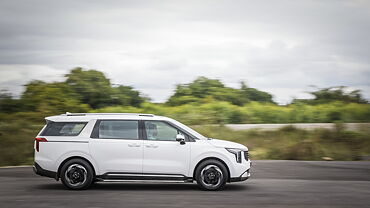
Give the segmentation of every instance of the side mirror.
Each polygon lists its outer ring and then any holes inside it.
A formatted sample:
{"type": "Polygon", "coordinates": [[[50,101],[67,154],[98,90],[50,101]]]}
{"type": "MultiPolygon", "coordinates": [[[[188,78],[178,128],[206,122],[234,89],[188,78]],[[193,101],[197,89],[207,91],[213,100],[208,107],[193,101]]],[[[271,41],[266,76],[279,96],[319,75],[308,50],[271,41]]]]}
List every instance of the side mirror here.
{"type": "Polygon", "coordinates": [[[181,145],[185,144],[185,136],[181,134],[177,134],[176,137],[176,141],[180,142],[181,145]]]}

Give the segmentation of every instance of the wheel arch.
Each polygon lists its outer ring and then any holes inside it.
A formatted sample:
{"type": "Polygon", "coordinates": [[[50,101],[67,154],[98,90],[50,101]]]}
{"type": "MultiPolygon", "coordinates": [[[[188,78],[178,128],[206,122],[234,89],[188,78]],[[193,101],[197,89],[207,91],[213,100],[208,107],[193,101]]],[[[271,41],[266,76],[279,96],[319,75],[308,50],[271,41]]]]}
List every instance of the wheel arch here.
{"type": "Polygon", "coordinates": [[[93,174],[95,178],[96,174],[96,171],[94,166],[89,160],[84,157],[80,156],[73,156],[69,157],[63,160],[60,164],[57,171],[57,175],[56,176],[58,180],[60,177],[60,172],[64,164],[69,161],[73,159],[80,159],[86,161],[90,165],[93,170],[93,174]]]}
{"type": "Polygon", "coordinates": [[[230,182],[231,175],[230,174],[230,170],[228,166],[222,159],[215,157],[208,157],[204,158],[198,162],[193,171],[193,175],[192,175],[195,180],[195,173],[199,165],[203,162],[207,160],[216,160],[220,162],[224,165],[227,170],[228,174],[228,177],[227,182],[230,182]]]}

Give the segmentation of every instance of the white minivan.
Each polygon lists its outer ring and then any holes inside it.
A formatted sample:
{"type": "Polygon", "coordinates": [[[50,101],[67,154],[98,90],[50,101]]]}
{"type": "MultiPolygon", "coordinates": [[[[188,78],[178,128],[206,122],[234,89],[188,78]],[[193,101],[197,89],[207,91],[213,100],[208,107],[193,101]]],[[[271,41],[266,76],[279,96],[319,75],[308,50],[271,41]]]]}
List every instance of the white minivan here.
{"type": "Polygon", "coordinates": [[[35,139],[35,159],[34,170],[36,174],[53,178],[57,180],[61,179],[62,183],[69,189],[87,189],[92,183],[102,181],[170,181],[191,182],[195,180],[200,187],[205,190],[221,190],[227,182],[244,181],[250,177],[251,162],[248,155],[248,148],[240,144],[222,140],[207,138],[185,125],[170,118],[148,114],[114,113],[67,113],[61,115],[46,117],[46,124],[35,139]]]}

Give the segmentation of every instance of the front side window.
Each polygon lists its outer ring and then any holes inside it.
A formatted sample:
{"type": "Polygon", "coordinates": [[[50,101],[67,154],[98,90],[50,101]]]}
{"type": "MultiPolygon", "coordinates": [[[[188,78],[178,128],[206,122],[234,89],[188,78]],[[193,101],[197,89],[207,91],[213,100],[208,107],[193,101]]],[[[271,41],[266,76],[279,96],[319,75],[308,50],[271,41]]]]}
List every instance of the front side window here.
{"type": "Polygon", "coordinates": [[[153,140],[172,141],[176,141],[176,137],[179,132],[177,129],[166,123],[161,121],[145,121],[145,129],[148,141],[149,140],[153,140]]]}
{"type": "Polygon", "coordinates": [[[99,138],[110,139],[139,139],[138,126],[138,121],[100,121],[99,130],[99,138]]]}
{"type": "Polygon", "coordinates": [[[42,132],[40,136],[75,136],[79,135],[79,134],[85,126],[86,124],[86,122],[49,122],[46,127],[44,131],[42,132]]]}

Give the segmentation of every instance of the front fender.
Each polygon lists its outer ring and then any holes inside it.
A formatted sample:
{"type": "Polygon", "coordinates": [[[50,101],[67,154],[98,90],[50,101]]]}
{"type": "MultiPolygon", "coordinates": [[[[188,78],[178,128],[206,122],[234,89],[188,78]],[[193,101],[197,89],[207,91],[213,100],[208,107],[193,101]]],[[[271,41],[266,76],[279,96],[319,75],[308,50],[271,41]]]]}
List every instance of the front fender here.
{"type": "Polygon", "coordinates": [[[188,175],[189,177],[193,177],[193,176],[195,169],[199,163],[203,160],[208,158],[210,159],[215,158],[220,160],[224,162],[226,165],[231,175],[232,175],[233,171],[233,166],[229,165],[232,164],[232,160],[226,156],[222,153],[217,151],[210,151],[212,152],[203,153],[194,157],[191,161],[193,161],[189,169],[188,175]]]}

